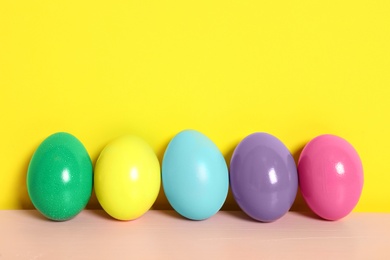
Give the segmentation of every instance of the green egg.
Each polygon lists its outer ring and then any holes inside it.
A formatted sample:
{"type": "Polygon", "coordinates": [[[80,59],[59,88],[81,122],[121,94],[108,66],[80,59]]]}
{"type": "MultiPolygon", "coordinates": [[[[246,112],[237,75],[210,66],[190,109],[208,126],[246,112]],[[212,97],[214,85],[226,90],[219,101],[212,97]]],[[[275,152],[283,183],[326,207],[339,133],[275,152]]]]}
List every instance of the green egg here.
{"type": "Polygon", "coordinates": [[[68,133],[60,132],[52,135],[45,139],[39,146],[32,157],[28,168],[27,177],[27,189],[31,200],[36,209],[49,219],[57,221],[64,221],[72,218],[78,214],[87,204],[91,196],[93,185],[93,170],[91,160],[87,151],[81,142],[75,137],[68,133]]]}

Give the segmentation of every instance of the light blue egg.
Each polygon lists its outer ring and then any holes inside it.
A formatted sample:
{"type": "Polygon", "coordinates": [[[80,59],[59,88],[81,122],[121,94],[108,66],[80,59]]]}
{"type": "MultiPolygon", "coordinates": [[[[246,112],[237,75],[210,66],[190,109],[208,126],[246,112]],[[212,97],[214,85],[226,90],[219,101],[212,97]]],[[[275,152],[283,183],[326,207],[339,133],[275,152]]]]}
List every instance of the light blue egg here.
{"type": "Polygon", "coordinates": [[[172,207],[180,214],[185,217],[194,220],[201,220],[209,218],[219,211],[226,199],[229,185],[229,180],[228,169],[224,158],[216,145],[205,135],[195,130],[186,130],[177,134],[170,142],[165,152],[162,164],[162,178],[163,188],[167,198],[172,207]]]}

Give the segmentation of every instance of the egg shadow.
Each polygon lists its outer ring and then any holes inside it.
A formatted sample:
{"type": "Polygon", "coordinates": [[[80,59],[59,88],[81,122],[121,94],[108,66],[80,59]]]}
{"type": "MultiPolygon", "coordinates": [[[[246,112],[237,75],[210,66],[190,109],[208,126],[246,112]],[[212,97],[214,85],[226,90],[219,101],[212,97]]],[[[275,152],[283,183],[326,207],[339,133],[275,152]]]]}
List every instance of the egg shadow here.
{"type": "Polygon", "coordinates": [[[33,155],[35,151],[35,149],[29,151],[28,156],[25,157],[24,160],[21,160],[20,167],[18,171],[17,172],[19,175],[19,179],[15,188],[18,192],[18,201],[21,209],[26,210],[30,209],[34,209],[34,207],[28,193],[27,184],[27,177],[29,164],[33,155]]]}
{"type": "Polygon", "coordinates": [[[39,221],[46,222],[56,222],[54,221],[49,219],[42,215],[39,211],[30,209],[24,209],[20,210],[21,214],[27,215],[27,216],[37,220],[39,221]]]}
{"type": "Polygon", "coordinates": [[[311,219],[321,221],[327,222],[331,222],[331,221],[324,219],[320,217],[313,212],[308,209],[308,211],[291,211],[290,214],[293,214],[298,215],[302,217],[311,219]]]}
{"type": "MultiPolygon", "coordinates": [[[[291,208],[290,207],[290,211],[292,211],[303,216],[315,219],[319,219],[311,210],[308,206],[303,197],[300,188],[298,184],[298,188],[298,189],[296,197],[294,202],[291,208]]],[[[298,148],[291,152],[294,159],[296,166],[298,166],[299,157],[303,150],[305,146],[305,144],[301,144],[298,148]]],[[[298,182],[299,184],[299,174],[298,176],[298,182]]]]}
{"type": "Polygon", "coordinates": [[[100,155],[100,154],[108,143],[108,142],[104,144],[101,144],[99,148],[96,150],[100,151],[92,155],[90,153],[89,156],[90,156],[93,167],[93,190],[92,188],[91,196],[85,208],[85,209],[90,210],[95,210],[93,209],[101,210],[102,208],[96,196],[94,185],[94,172],[96,164],[97,161],[100,155]]]}
{"type": "Polygon", "coordinates": [[[239,211],[241,210],[235,200],[231,189],[230,180],[230,162],[235,149],[238,144],[237,142],[230,147],[224,155],[225,160],[228,167],[229,173],[229,185],[227,197],[221,209],[221,210],[228,211],[239,211]]]}
{"type": "Polygon", "coordinates": [[[254,219],[249,216],[244,212],[237,206],[238,208],[238,210],[226,210],[223,212],[234,218],[255,223],[264,223],[266,222],[261,222],[254,219]]]}
{"type": "Polygon", "coordinates": [[[88,203],[85,208],[85,209],[90,210],[101,210],[102,208],[100,204],[97,199],[95,191],[95,189],[93,188],[90,199],[88,203]]]}
{"type": "Polygon", "coordinates": [[[118,220],[110,216],[106,211],[97,209],[87,209],[89,210],[85,210],[85,214],[90,215],[92,215],[98,217],[98,218],[114,222],[121,222],[121,220],[118,220]]]}
{"type": "Polygon", "coordinates": [[[188,219],[183,216],[182,216],[174,210],[159,210],[158,213],[162,215],[166,216],[170,218],[173,218],[180,221],[193,221],[195,220],[188,219]]]}
{"type": "MultiPolygon", "coordinates": [[[[162,175],[161,177],[161,182],[159,192],[157,198],[152,207],[153,210],[173,210],[173,209],[169,203],[164,192],[162,181],[162,175]]],[[[171,139],[165,142],[165,143],[156,153],[162,169],[162,163],[165,151],[171,139]]],[[[162,174],[160,170],[160,175],[162,174]]]]}

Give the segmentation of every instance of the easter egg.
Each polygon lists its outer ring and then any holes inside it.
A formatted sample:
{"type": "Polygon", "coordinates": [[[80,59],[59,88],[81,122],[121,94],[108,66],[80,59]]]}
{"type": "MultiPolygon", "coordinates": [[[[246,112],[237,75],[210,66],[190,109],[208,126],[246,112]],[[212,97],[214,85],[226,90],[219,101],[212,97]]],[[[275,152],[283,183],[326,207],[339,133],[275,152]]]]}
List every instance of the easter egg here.
{"type": "Polygon", "coordinates": [[[186,130],[179,133],[170,141],[164,155],[162,165],[162,181],[165,194],[171,206],[180,214],[188,219],[197,220],[207,219],[219,211],[225,201],[228,192],[229,182],[227,165],[223,156],[216,145],[210,139],[200,132],[193,130],[186,130]]]}
{"type": "Polygon", "coordinates": [[[30,161],[27,174],[27,188],[30,199],[38,211],[51,220],[60,221],[68,220],[76,215],[85,207],[89,200],[92,192],[93,184],[93,173],[91,160],[83,144],[75,137],[69,133],[60,132],[52,135],[45,139],[39,146],[34,153],[30,161]]]}
{"type": "Polygon", "coordinates": [[[248,136],[241,141],[235,149],[232,156],[230,166],[230,179],[232,192],[235,199],[240,208],[248,215],[257,221],[266,222],[271,222],[280,218],[289,211],[296,197],[298,186],[298,180],[297,169],[293,157],[285,145],[275,137],[266,133],[255,133],[248,136]]]}
{"type": "Polygon", "coordinates": [[[95,165],[94,181],[96,197],[104,210],[112,217],[119,220],[133,220],[138,218],[150,209],[157,198],[161,184],[160,165],[158,159],[152,148],[142,139],[136,136],[131,135],[127,135],[118,138],[112,141],[102,150],[98,159],[95,165]]]}
{"type": "Polygon", "coordinates": [[[358,154],[351,144],[342,138],[334,135],[322,135],[313,139],[306,145],[301,153],[298,164],[299,179],[301,192],[304,199],[310,208],[319,216],[328,220],[337,220],[346,216],[352,211],[358,202],[362,191],[364,179],[362,163],[358,154]]]}

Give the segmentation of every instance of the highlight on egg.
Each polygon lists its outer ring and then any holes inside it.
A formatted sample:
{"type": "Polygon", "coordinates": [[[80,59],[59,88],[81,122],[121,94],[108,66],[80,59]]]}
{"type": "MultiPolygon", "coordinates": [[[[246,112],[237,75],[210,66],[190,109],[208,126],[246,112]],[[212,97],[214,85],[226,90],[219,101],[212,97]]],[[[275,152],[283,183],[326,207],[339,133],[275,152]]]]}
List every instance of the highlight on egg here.
{"type": "Polygon", "coordinates": [[[57,221],[62,221],[70,219],[77,215],[87,204],[91,196],[93,185],[93,176],[92,163],[87,151],[81,142],[74,136],[68,133],[60,132],[47,137],[38,147],[31,158],[28,169],[26,183],[29,196],[36,209],[49,219],[57,221]]]}
{"type": "Polygon", "coordinates": [[[298,185],[298,179],[297,170],[294,159],[285,145],[278,138],[266,133],[253,133],[242,140],[235,149],[232,156],[230,166],[230,180],[233,196],[240,208],[248,215],[255,220],[263,222],[271,222],[280,218],[288,212],[294,201],[297,193],[298,185]]]}
{"type": "Polygon", "coordinates": [[[227,196],[229,184],[228,169],[224,158],[217,146],[205,135],[195,130],[184,130],[176,135],[169,143],[164,155],[162,165],[162,181],[165,194],[171,206],[180,214],[188,219],[197,220],[204,220],[216,214],[225,202],[227,196]]]}
{"type": "Polygon", "coordinates": [[[139,137],[132,135],[125,135],[114,140],[107,144],[100,154],[95,166],[94,181],[96,197],[104,210],[112,217],[119,220],[133,220],[139,218],[149,210],[157,198],[160,188],[161,183],[160,166],[157,156],[149,144],[139,137]]]}
{"type": "Polygon", "coordinates": [[[299,183],[303,198],[314,213],[326,220],[337,220],[346,216],[354,209],[358,202],[362,192],[364,180],[363,167],[362,162],[357,152],[351,144],[343,138],[333,135],[326,134],[318,136],[307,143],[300,155],[298,163],[299,183]]]}

